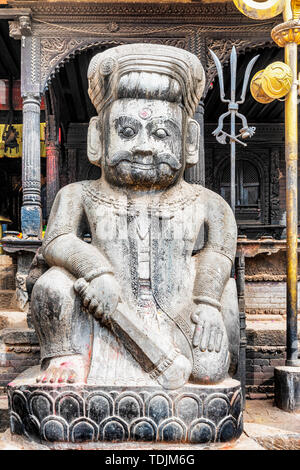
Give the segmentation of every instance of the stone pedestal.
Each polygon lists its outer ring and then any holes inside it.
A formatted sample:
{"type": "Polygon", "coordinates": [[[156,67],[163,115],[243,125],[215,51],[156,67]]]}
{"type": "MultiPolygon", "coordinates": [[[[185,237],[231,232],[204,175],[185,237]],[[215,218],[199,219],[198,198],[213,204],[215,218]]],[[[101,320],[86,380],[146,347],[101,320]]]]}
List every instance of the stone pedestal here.
{"type": "Polygon", "coordinates": [[[274,369],[275,389],[275,402],[276,406],[285,411],[292,412],[300,412],[300,367],[281,366],[274,369]]]}
{"type": "Polygon", "coordinates": [[[229,378],[216,385],[187,385],[176,391],[168,392],[158,385],[151,387],[131,387],[88,385],[39,385],[29,378],[38,374],[38,366],[27,370],[8,386],[11,432],[17,434],[26,436],[37,441],[57,443],[66,442],[78,443],[87,442],[128,442],[132,441],[147,442],[170,442],[204,444],[233,441],[241,435],[243,428],[241,387],[239,382],[229,378]]]}

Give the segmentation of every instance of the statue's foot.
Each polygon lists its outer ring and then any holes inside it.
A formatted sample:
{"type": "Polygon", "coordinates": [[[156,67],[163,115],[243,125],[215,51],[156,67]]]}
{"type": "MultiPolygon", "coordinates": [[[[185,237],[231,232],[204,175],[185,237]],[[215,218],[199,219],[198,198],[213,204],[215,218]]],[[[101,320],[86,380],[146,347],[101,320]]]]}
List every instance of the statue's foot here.
{"type": "Polygon", "coordinates": [[[81,382],[85,383],[87,374],[87,364],[82,355],[77,355],[73,355],[63,356],[55,358],[50,359],[49,363],[44,371],[41,371],[40,375],[35,379],[39,383],[60,383],[77,383],[81,382]]]}

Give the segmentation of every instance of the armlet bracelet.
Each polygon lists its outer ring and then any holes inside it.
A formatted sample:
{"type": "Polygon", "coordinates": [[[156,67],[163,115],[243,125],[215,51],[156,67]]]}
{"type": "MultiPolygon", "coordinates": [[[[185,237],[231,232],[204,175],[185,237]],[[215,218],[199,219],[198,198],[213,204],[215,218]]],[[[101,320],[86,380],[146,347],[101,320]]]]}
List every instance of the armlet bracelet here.
{"type": "Polygon", "coordinates": [[[195,296],[194,298],[194,302],[197,304],[207,304],[218,309],[219,310],[221,310],[221,303],[209,297],[203,296],[195,296]]]}
{"type": "Polygon", "coordinates": [[[88,282],[90,282],[97,277],[98,277],[104,274],[110,274],[114,275],[114,273],[111,269],[107,268],[101,268],[93,270],[83,278],[88,282]]]}

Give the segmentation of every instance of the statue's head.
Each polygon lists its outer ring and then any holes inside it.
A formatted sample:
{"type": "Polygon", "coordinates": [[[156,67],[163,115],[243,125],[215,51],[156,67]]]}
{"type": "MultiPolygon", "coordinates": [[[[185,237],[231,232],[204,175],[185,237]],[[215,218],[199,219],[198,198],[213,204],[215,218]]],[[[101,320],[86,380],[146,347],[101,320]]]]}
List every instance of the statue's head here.
{"type": "Polygon", "coordinates": [[[98,113],[98,117],[93,117],[90,122],[88,136],[88,156],[91,162],[101,167],[103,176],[110,184],[137,189],[158,189],[165,188],[175,183],[183,174],[185,167],[196,164],[198,160],[200,133],[199,124],[192,119],[202,94],[205,80],[202,65],[195,55],[175,47],[150,44],[133,44],[115,47],[98,54],[91,60],[88,72],[89,86],[89,95],[98,113]]]}

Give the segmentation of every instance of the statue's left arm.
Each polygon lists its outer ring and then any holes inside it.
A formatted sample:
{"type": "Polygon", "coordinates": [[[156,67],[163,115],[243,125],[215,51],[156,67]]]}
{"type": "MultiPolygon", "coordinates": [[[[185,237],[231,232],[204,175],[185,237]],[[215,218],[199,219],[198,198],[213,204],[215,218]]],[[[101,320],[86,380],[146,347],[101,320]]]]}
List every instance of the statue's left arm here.
{"type": "Polygon", "coordinates": [[[202,349],[213,349],[218,350],[220,346],[217,339],[218,335],[212,335],[210,329],[214,328],[221,331],[221,324],[223,321],[221,314],[221,299],[225,286],[229,279],[236,252],[237,228],[235,219],[231,209],[221,196],[209,191],[209,194],[206,201],[206,213],[205,220],[207,239],[202,250],[195,256],[196,268],[196,275],[194,285],[194,302],[197,306],[196,313],[193,319],[198,326],[195,330],[194,341],[195,346],[200,344],[202,349]],[[204,334],[205,326],[210,326],[204,334]],[[212,342],[212,336],[216,338],[212,342]]]}

